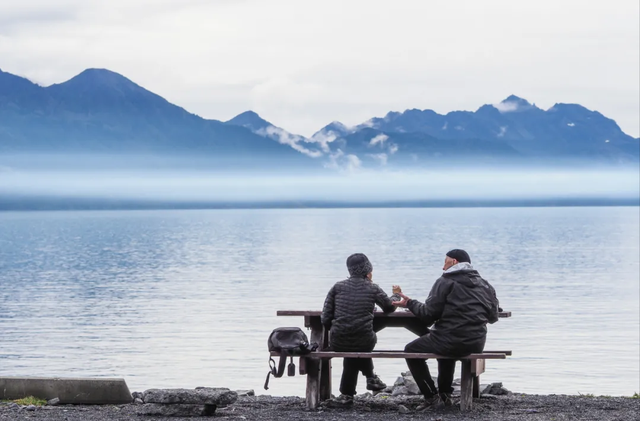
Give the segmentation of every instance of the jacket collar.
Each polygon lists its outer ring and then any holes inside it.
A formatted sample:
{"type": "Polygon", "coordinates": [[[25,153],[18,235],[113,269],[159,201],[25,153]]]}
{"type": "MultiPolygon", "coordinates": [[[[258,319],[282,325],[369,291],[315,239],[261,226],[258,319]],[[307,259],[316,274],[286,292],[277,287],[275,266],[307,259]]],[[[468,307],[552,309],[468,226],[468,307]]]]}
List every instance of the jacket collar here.
{"type": "Polygon", "coordinates": [[[471,271],[475,270],[473,266],[470,263],[466,262],[460,262],[455,265],[444,271],[444,274],[451,274],[456,272],[467,271],[471,271]]]}

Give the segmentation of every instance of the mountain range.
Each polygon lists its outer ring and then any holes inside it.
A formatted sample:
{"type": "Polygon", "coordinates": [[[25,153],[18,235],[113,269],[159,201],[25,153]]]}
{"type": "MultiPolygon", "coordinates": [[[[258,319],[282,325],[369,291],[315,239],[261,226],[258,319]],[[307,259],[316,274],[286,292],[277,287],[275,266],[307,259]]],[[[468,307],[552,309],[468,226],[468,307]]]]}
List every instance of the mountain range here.
{"type": "Polygon", "coordinates": [[[640,140],[624,133],[615,121],[577,104],[556,104],[546,111],[513,94],[496,105],[483,105],[475,111],[455,111],[442,115],[430,110],[411,109],[374,118],[352,128],[333,121],[310,137],[293,134],[268,122],[252,111],[245,112],[226,122],[201,118],[147,90],[121,75],[105,69],[88,69],[66,82],[43,87],[24,78],[0,70],[0,154],[92,153],[192,155],[243,160],[256,158],[307,167],[322,166],[333,168],[388,166],[418,166],[433,162],[464,160],[489,163],[500,161],[542,162],[561,159],[613,164],[638,163],[640,156],[640,140]]]}

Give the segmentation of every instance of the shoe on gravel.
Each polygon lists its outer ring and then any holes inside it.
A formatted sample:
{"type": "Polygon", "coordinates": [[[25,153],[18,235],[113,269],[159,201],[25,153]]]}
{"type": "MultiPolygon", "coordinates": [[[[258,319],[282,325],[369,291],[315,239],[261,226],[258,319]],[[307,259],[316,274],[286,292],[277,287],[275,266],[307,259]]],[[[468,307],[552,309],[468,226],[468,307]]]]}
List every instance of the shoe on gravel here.
{"type": "Polygon", "coordinates": [[[353,396],[341,394],[336,398],[334,400],[335,403],[342,405],[352,405],[354,402],[354,398],[353,396]]]}
{"type": "Polygon", "coordinates": [[[367,380],[367,384],[366,389],[372,391],[380,391],[386,389],[387,385],[381,381],[381,379],[376,375],[372,376],[374,377],[368,377],[367,380]]]}
{"type": "Polygon", "coordinates": [[[448,407],[452,407],[454,404],[452,397],[452,395],[448,393],[441,393],[437,395],[437,398],[433,406],[437,409],[443,409],[448,407]]]}
{"type": "Polygon", "coordinates": [[[423,403],[419,404],[415,411],[422,411],[433,408],[439,401],[439,394],[438,396],[437,394],[430,397],[425,397],[423,403]]]}

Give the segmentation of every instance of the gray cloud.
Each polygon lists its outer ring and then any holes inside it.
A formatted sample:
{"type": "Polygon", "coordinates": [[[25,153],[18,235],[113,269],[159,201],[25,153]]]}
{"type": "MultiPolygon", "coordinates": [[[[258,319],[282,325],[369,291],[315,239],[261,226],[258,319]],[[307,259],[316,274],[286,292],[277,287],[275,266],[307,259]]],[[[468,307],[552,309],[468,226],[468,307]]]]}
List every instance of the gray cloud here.
{"type": "Polygon", "coordinates": [[[407,1],[395,3],[357,0],[342,2],[335,0],[304,2],[285,0],[275,2],[182,0],[115,0],[108,2],[92,0],[25,0],[0,3],[0,67],[45,85],[64,81],[88,67],[104,67],[117,71],[185,108],[204,117],[225,120],[249,108],[286,130],[308,136],[336,118],[351,127],[392,110],[411,108],[431,108],[440,113],[458,109],[473,110],[485,103],[496,103],[512,93],[525,98],[546,110],[556,102],[580,103],[618,121],[623,130],[637,137],[640,133],[639,30],[639,3],[634,1],[607,2],[561,1],[516,2],[503,0],[441,2],[407,1]]]}

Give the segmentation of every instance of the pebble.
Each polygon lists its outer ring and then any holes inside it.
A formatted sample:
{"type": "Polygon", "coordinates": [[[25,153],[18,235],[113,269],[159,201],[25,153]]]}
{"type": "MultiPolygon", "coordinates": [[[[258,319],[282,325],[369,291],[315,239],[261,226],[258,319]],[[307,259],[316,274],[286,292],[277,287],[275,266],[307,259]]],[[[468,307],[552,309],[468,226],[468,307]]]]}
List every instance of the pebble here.
{"type": "Polygon", "coordinates": [[[34,405],[29,405],[25,408],[26,410],[31,412],[36,411],[36,406],[34,405]]]}
{"type": "Polygon", "coordinates": [[[403,405],[399,405],[398,408],[398,412],[402,414],[406,414],[411,412],[410,411],[407,407],[403,405]]]}
{"type": "Polygon", "coordinates": [[[167,404],[145,403],[138,412],[141,415],[171,417],[189,417],[210,416],[214,415],[216,409],[215,405],[182,404],[167,404]]]}
{"type": "Polygon", "coordinates": [[[391,395],[394,396],[404,395],[408,395],[409,393],[408,388],[404,386],[400,386],[396,388],[395,387],[391,395]]]}
{"type": "Polygon", "coordinates": [[[250,390],[237,390],[236,393],[237,393],[238,397],[255,396],[255,391],[252,389],[248,389],[250,390]]]}
{"type": "Polygon", "coordinates": [[[494,395],[507,395],[511,393],[508,389],[504,388],[502,382],[494,382],[483,389],[481,393],[483,395],[487,394],[494,395]]]}
{"type": "Polygon", "coordinates": [[[413,377],[409,377],[405,378],[405,386],[409,395],[420,395],[421,393],[419,388],[413,377]]]}
{"type": "Polygon", "coordinates": [[[47,403],[48,406],[55,406],[59,404],[60,403],[60,399],[56,397],[57,398],[50,399],[47,403]]]}

